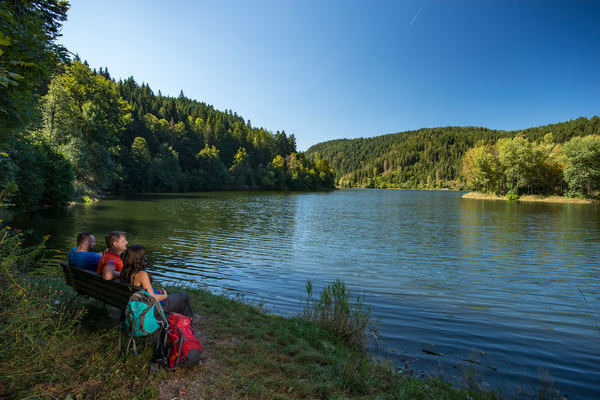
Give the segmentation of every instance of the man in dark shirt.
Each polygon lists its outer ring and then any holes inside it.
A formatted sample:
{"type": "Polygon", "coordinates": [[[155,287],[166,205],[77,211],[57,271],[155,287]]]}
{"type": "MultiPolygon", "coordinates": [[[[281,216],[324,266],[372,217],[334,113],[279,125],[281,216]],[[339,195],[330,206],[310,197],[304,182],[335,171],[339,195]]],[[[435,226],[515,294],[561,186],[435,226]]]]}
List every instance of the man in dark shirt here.
{"type": "Polygon", "coordinates": [[[71,249],[68,254],[68,258],[69,264],[83,269],[95,272],[102,254],[91,252],[96,243],[94,235],[89,232],[81,232],[77,237],[77,246],[71,249]]]}

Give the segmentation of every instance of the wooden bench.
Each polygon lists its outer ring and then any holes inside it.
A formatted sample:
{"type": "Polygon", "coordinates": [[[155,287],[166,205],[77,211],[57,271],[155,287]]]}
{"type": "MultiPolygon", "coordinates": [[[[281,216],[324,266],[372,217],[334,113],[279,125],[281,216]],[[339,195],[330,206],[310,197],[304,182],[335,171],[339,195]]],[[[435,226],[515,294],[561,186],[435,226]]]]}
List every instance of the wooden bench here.
{"type": "Polygon", "coordinates": [[[102,302],[114,306],[123,312],[132,294],[137,291],[144,289],[136,286],[130,286],[114,280],[105,280],[99,275],[94,272],[71,266],[64,262],[60,262],[62,267],[67,285],[71,286],[77,293],[92,297],[102,302]]]}

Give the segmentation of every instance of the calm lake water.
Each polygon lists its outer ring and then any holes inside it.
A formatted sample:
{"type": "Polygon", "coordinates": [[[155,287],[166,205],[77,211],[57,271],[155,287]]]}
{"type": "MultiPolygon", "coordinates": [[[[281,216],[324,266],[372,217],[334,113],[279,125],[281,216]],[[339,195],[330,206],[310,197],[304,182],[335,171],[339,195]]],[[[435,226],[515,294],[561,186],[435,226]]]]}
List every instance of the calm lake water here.
{"type": "Polygon", "coordinates": [[[371,190],[342,190],[325,193],[215,193],[142,195],[123,199],[104,200],[95,205],[17,216],[11,224],[34,229],[37,236],[53,235],[48,248],[63,251],[73,246],[76,234],[85,230],[93,231],[101,244],[104,233],[113,230],[126,230],[129,242],[147,246],[155,277],[164,281],[185,281],[206,286],[215,292],[240,293],[248,300],[263,303],[269,311],[289,316],[300,312],[307,278],[318,288],[339,278],[365,296],[377,323],[379,339],[373,353],[393,359],[402,373],[439,375],[457,384],[478,383],[485,389],[499,390],[509,397],[527,397],[547,388],[547,395],[592,399],[600,397],[600,206],[526,203],[462,199],[458,192],[371,190]]]}

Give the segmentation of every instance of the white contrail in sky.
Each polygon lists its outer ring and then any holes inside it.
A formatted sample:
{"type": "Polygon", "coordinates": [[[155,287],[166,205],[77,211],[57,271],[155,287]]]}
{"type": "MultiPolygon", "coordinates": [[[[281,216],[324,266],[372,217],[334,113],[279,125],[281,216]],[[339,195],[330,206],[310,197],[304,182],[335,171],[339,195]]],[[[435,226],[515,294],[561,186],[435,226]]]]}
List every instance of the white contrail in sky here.
{"type": "Polygon", "coordinates": [[[423,1],[421,5],[412,19],[410,23],[411,26],[417,19],[420,15],[425,5],[425,1],[423,1]]]}

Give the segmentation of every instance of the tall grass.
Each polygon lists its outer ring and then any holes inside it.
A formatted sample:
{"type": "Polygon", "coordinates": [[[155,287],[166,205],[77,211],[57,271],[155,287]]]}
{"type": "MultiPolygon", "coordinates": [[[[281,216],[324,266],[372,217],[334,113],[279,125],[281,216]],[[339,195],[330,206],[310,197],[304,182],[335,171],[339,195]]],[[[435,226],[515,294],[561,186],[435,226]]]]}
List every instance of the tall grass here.
{"type": "Polygon", "coordinates": [[[371,321],[371,311],[364,303],[364,296],[356,295],[354,299],[344,282],[338,279],[324,288],[317,299],[313,298],[313,284],[307,280],[306,287],[307,296],[305,307],[302,314],[303,318],[331,332],[351,348],[355,350],[365,350],[368,342],[367,328],[371,321]]]}

